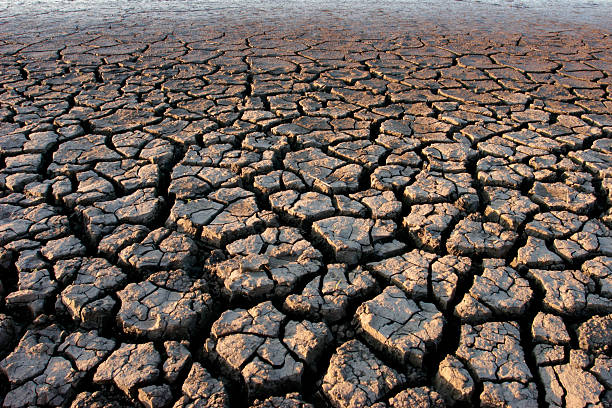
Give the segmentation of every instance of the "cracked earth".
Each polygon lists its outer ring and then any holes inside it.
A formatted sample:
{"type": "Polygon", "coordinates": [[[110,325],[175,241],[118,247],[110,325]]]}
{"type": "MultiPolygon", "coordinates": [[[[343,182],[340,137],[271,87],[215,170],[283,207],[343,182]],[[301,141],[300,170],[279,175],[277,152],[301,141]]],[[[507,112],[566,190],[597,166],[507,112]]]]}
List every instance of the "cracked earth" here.
{"type": "Polygon", "coordinates": [[[141,13],[98,24],[88,16],[80,24],[46,25],[39,15],[29,29],[17,30],[18,15],[0,19],[0,399],[3,407],[291,408],[516,407],[612,407],[612,40],[608,32],[594,28],[533,27],[517,34],[510,31],[469,32],[431,26],[374,28],[359,22],[317,27],[296,24],[223,24],[190,20],[184,26],[133,24],[141,13]]]}

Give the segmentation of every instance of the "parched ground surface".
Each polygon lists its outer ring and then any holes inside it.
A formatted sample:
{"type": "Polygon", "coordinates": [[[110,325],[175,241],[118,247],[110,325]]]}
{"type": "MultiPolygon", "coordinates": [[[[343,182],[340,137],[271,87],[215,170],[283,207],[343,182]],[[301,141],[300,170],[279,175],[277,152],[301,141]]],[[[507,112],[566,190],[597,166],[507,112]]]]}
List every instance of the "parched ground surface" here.
{"type": "Polygon", "coordinates": [[[593,27],[502,19],[468,26],[447,20],[445,25],[404,15],[357,14],[351,19],[290,17],[253,18],[246,7],[233,20],[185,13],[174,15],[139,10],[95,15],[96,9],[18,14],[12,5],[0,19],[0,399],[3,407],[373,407],[612,407],[612,41],[608,33],[593,27]]]}

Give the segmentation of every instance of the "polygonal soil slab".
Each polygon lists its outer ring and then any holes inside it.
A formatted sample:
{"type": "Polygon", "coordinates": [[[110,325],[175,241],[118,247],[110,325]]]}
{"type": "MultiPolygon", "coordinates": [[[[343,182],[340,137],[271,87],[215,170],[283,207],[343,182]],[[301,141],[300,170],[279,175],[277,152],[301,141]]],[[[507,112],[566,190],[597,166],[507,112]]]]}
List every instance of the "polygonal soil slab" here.
{"type": "Polygon", "coordinates": [[[233,378],[242,380],[251,398],[293,388],[300,389],[305,364],[313,364],[332,337],[325,323],[300,322],[290,321],[269,302],[264,302],[248,310],[238,309],[224,312],[211,328],[211,338],[205,343],[205,350],[210,357],[218,359],[224,372],[233,378]]]}
{"type": "Polygon", "coordinates": [[[367,264],[368,269],[403,290],[413,300],[426,300],[434,297],[444,307],[454,298],[457,284],[460,278],[468,273],[471,266],[470,258],[448,255],[443,257],[421,250],[415,250],[408,253],[367,264]],[[429,280],[431,280],[431,286],[433,293],[429,291],[429,280]]]}
{"type": "Polygon", "coordinates": [[[225,291],[232,297],[236,296],[253,299],[284,295],[291,291],[300,280],[317,272],[322,264],[322,254],[311,245],[301,234],[297,228],[285,227],[269,228],[260,234],[253,235],[234,242],[226,247],[232,257],[227,260],[210,266],[211,271],[223,282],[225,291]]]}
{"type": "Polygon", "coordinates": [[[154,382],[159,377],[160,371],[158,367],[161,363],[161,359],[160,355],[152,343],[138,344],[129,344],[123,343],[120,347],[111,354],[97,369],[92,380],[98,384],[113,383],[128,396],[138,387],[154,382]]]}
{"type": "Polygon", "coordinates": [[[364,334],[370,344],[403,364],[410,363],[418,367],[423,366],[423,361],[427,353],[435,348],[441,340],[445,319],[432,303],[416,302],[408,298],[405,293],[395,286],[389,286],[379,295],[373,299],[361,305],[356,312],[357,319],[364,334]]]}
{"type": "Polygon", "coordinates": [[[324,276],[315,278],[306,285],[301,293],[288,295],[284,302],[284,309],[291,312],[303,314],[308,317],[333,322],[340,320],[346,316],[350,304],[361,300],[375,289],[376,283],[374,277],[360,267],[350,268],[345,264],[329,264],[324,276]]]}
{"type": "Polygon", "coordinates": [[[76,332],[69,335],[57,325],[50,326],[28,330],[13,352],[0,362],[0,368],[6,376],[12,388],[6,395],[4,401],[4,406],[13,408],[38,406],[43,405],[60,406],[68,402],[87,374],[87,372],[103,360],[112,350],[115,344],[113,340],[100,337],[97,332],[76,332]]]}
{"type": "Polygon", "coordinates": [[[405,384],[406,377],[385,364],[380,360],[362,343],[357,340],[351,340],[337,348],[330,361],[329,367],[324,377],[321,388],[324,394],[335,408],[355,408],[369,406],[384,398],[393,390],[405,384]]]}
{"type": "Polygon", "coordinates": [[[301,175],[304,180],[308,185],[321,192],[327,194],[352,192],[357,190],[362,171],[362,167],[356,164],[349,164],[339,159],[331,157],[316,148],[309,148],[296,152],[289,152],[286,156],[284,163],[285,167],[301,175]]]}
{"type": "Polygon", "coordinates": [[[337,261],[352,264],[358,263],[362,256],[371,254],[374,250],[374,245],[379,241],[392,238],[396,228],[395,222],[388,220],[375,220],[358,218],[343,216],[337,216],[315,222],[312,228],[313,234],[319,239],[327,244],[333,252],[337,261]]]}
{"type": "Polygon", "coordinates": [[[219,247],[250,234],[254,233],[256,228],[263,226],[268,222],[269,214],[260,211],[253,193],[238,187],[233,188],[221,188],[211,193],[207,197],[193,200],[177,200],[171,210],[168,225],[177,227],[177,229],[202,240],[212,245],[219,247]]]}
{"type": "Polygon", "coordinates": [[[116,303],[111,294],[123,285],[127,277],[118,267],[111,265],[105,258],[74,258],[74,259],[58,261],[54,267],[54,273],[57,279],[66,284],[70,283],[61,293],[59,299],[72,318],[84,328],[101,328],[106,324],[116,303]]]}
{"type": "Polygon", "coordinates": [[[125,333],[154,340],[184,338],[188,338],[209,319],[212,306],[212,298],[206,291],[207,287],[205,281],[192,279],[182,270],[166,272],[159,272],[152,275],[145,281],[137,283],[131,283],[117,293],[121,303],[121,307],[117,314],[117,322],[125,333]]]}
{"type": "Polygon", "coordinates": [[[480,256],[503,257],[512,247],[518,236],[515,232],[506,230],[499,224],[490,222],[482,222],[478,215],[472,214],[458,223],[447,241],[447,249],[453,254],[471,256],[480,256]]]}
{"type": "Polygon", "coordinates": [[[186,235],[179,232],[172,231],[162,227],[151,232],[141,241],[130,245],[124,248],[118,255],[120,262],[133,268],[140,271],[149,270],[166,270],[192,267],[195,263],[197,251],[197,247],[194,241],[186,235]]]}
{"type": "Polygon", "coordinates": [[[460,343],[455,355],[466,364],[477,380],[483,382],[484,388],[480,398],[481,404],[485,406],[494,406],[496,400],[505,400],[507,404],[513,405],[520,401],[527,406],[537,407],[537,389],[532,380],[533,376],[525,361],[524,353],[520,344],[521,338],[519,327],[516,322],[491,322],[476,326],[462,325],[460,343]]]}
{"type": "Polygon", "coordinates": [[[504,260],[488,259],[483,261],[484,271],[482,275],[475,276],[472,287],[462,300],[455,308],[455,314],[465,321],[472,323],[481,323],[495,317],[519,317],[526,311],[533,294],[528,281],[520,276],[515,269],[505,266],[504,260]]]}

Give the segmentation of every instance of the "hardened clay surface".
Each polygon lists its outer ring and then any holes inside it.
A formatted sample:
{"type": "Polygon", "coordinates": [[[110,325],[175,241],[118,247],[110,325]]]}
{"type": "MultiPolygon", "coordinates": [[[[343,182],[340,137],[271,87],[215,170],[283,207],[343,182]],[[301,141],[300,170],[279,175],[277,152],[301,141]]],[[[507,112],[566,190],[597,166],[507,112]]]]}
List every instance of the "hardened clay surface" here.
{"type": "Polygon", "coordinates": [[[48,407],[85,408],[327,408],[530,407],[612,408],[612,5],[599,1],[496,0],[470,1],[258,1],[27,0],[0,4],[0,406],[5,408],[48,407]]]}

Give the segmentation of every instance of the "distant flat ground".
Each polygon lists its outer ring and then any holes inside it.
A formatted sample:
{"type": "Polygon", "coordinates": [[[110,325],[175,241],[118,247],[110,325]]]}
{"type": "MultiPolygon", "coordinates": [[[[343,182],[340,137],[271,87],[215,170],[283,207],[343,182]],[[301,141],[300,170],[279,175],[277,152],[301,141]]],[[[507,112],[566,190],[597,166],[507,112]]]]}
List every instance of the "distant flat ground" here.
{"type": "Polygon", "coordinates": [[[612,0],[577,1],[529,0],[427,0],[421,1],[409,0],[353,1],[293,0],[280,2],[255,0],[237,1],[220,0],[214,1],[163,0],[159,1],[131,0],[55,0],[5,1],[0,6],[0,18],[6,23],[20,24],[28,20],[31,26],[21,26],[23,30],[35,29],[40,23],[56,26],[77,23],[112,21],[118,18],[139,20],[148,17],[185,21],[212,21],[225,20],[237,22],[274,22],[280,24],[307,19],[321,24],[333,20],[342,21],[351,24],[358,22],[364,27],[406,21],[418,24],[436,22],[453,29],[465,30],[475,26],[485,26],[506,31],[518,31],[541,24],[548,24],[552,29],[556,25],[585,25],[610,30],[609,17],[612,13],[612,0]]]}
{"type": "Polygon", "coordinates": [[[0,2],[0,399],[2,407],[344,408],[469,407],[611,407],[612,399],[612,46],[610,31],[611,2],[482,1],[366,2],[273,2],[85,1],[0,2]]]}

